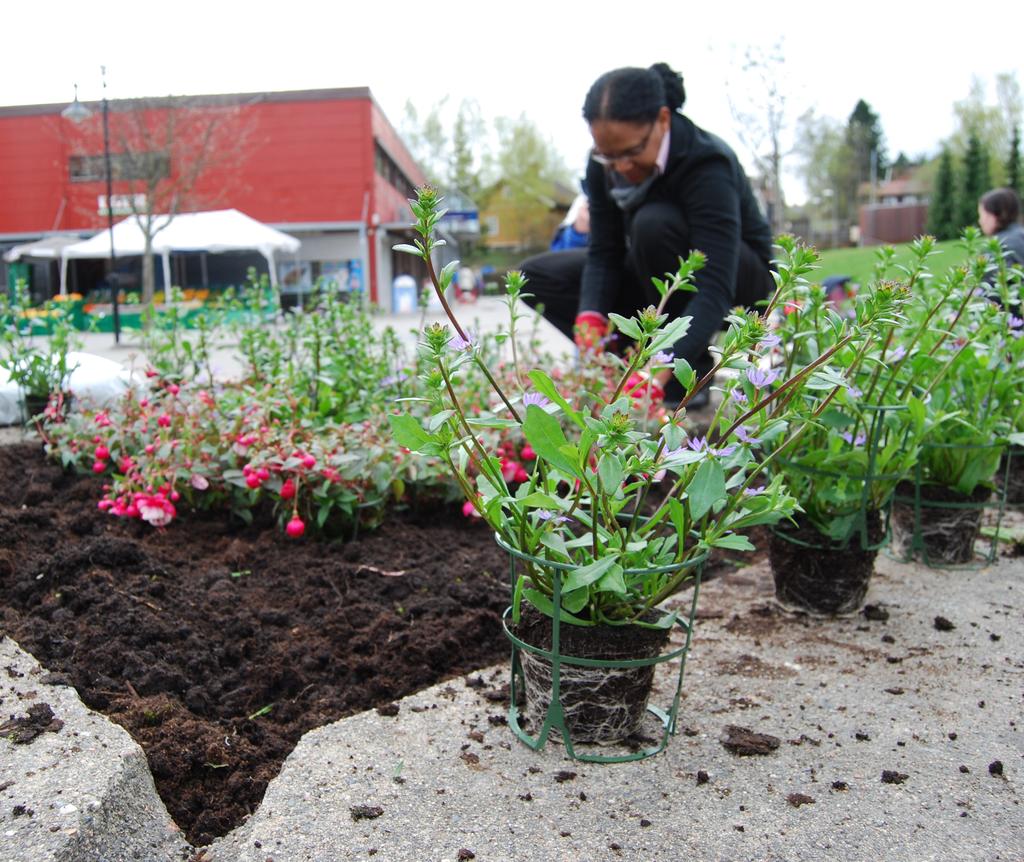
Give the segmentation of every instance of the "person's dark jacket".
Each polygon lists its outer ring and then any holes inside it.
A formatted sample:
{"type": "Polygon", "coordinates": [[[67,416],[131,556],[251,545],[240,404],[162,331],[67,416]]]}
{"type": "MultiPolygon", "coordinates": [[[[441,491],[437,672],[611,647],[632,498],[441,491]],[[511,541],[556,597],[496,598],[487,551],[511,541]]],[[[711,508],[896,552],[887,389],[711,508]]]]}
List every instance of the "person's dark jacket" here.
{"type": "MultiPolygon", "coordinates": [[[[689,227],[691,249],[701,250],[707,257],[706,267],[696,274],[694,282],[699,291],[690,299],[685,313],[694,317],[687,335],[676,347],[677,355],[696,356],[709,344],[734,302],[740,240],[745,241],[768,266],[772,256],[772,232],[758,205],[744,171],[732,149],[718,137],[702,129],[681,114],[673,113],[666,171],[653,182],[644,202],[664,201],[678,204],[689,227]]],[[[591,230],[587,261],[583,276],[579,309],[607,313],[616,306],[616,297],[624,283],[629,217],[610,197],[605,168],[591,159],[587,173],[591,215],[591,230]]],[[[685,257],[690,249],[679,249],[679,255],[685,257]]]]}
{"type": "Polygon", "coordinates": [[[996,235],[1004,249],[1004,258],[1008,266],[1017,266],[1024,265],[1024,227],[1019,223],[1012,223],[996,235]]]}

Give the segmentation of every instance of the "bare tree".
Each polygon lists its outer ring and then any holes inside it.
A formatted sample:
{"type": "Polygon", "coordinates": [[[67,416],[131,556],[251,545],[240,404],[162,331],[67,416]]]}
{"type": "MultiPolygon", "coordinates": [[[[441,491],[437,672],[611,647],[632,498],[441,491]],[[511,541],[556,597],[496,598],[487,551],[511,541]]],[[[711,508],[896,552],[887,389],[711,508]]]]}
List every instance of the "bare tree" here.
{"type": "MultiPolygon", "coordinates": [[[[155,238],[178,214],[224,204],[228,192],[236,190],[241,165],[251,145],[252,125],[241,105],[229,98],[207,97],[118,100],[109,104],[111,175],[117,201],[135,217],[144,236],[142,271],[142,301],[152,303],[155,292],[153,249],[155,238]]],[[[97,111],[82,132],[82,145],[98,152],[103,119],[97,111]]],[[[98,163],[98,170],[86,165],[85,170],[105,177],[105,168],[97,155],[80,157],[98,163]]]]}
{"type": "Polygon", "coordinates": [[[784,230],[784,200],[781,181],[783,153],[782,137],[787,124],[786,114],[787,90],[783,77],[784,56],[782,42],[778,41],[768,49],[761,46],[748,46],[745,50],[741,70],[743,79],[739,86],[740,94],[729,93],[728,99],[737,134],[753,160],[756,168],[768,181],[768,213],[773,234],[777,235],[784,230]]]}

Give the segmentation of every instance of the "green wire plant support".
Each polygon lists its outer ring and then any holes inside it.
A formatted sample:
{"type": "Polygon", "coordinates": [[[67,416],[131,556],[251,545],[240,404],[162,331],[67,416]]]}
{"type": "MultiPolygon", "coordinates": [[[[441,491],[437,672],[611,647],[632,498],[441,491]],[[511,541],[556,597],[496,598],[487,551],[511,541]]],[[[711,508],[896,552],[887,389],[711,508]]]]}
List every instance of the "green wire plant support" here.
{"type": "MultiPolygon", "coordinates": [[[[900,542],[894,539],[889,555],[901,563],[919,559],[929,568],[968,570],[982,568],[992,563],[998,557],[999,531],[1007,506],[1006,498],[1012,459],[1008,454],[998,469],[1003,482],[995,482],[995,492],[988,493],[992,485],[978,485],[981,492],[973,499],[954,501],[928,499],[927,490],[936,486],[923,480],[921,458],[914,470],[913,495],[895,493],[890,506],[889,523],[897,522],[900,508],[912,516],[911,528],[900,542]],[[979,535],[983,510],[996,508],[997,516],[987,551],[980,553],[974,547],[979,535]]],[[[923,449],[946,450],[983,453],[1006,449],[1005,443],[978,444],[970,445],[933,443],[924,445],[923,449]]]]}
{"type": "MultiPolygon", "coordinates": [[[[844,536],[821,544],[805,542],[780,525],[772,525],[769,529],[774,536],[793,545],[816,550],[835,551],[846,551],[854,537],[858,539],[860,549],[864,551],[876,551],[888,545],[890,533],[888,499],[880,500],[877,507],[871,504],[873,485],[890,483],[894,488],[903,474],[875,474],[879,443],[883,433],[880,426],[885,420],[885,412],[905,410],[903,406],[885,405],[865,405],[862,409],[871,413],[870,431],[868,435],[867,462],[860,493],[860,501],[850,528],[844,536]],[[882,515],[881,538],[876,541],[871,539],[870,515],[873,511],[882,515]]],[[[850,479],[849,475],[807,466],[781,458],[778,463],[778,468],[782,473],[793,472],[827,480],[850,479]]]]}
{"type": "Polygon", "coordinates": [[[628,569],[623,572],[625,578],[688,568],[693,570],[693,592],[687,619],[677,618],[675,623],[684,633],[684,645],[648,658],[615,660],[588,658],[562,654],[561,590],[564,574],[576,567],[571,564],[553,562],[527,554],[507,544],[496,535],[496,542],[509,554],[511,585],[515,587],[517,560],[548,569],[551,573],[553,614],[551,620],[551,649],[545,649],[527,643],[515,634],[510,627],[513,607],[506,609],[502,619],[504,631],[512,645],[509,725],[517,737],[533,750],[542,750],[553,730],[559,733],[567,753],[572,760],[600,763],[620,763],[645,759],[663,751],[676,731],[686,659],[691,643],[704,562],[708,556],[707,552],[679,566],[666,566],[650,570],[628,569]],[[654,746],[621,754],[599,754],[577,749],[573,742],[562,701],[563,672],[566,668],[631,669],[657,666],[675,660],[680,662],[671,706],[664,708],[649,704],[645,708],[661,724],[661,737],[654,746]],[[530,735],[523,726],[525,717],[519,710],[527,685],[523,662],[524,652],[550,663],[551,681],[550,698],[544,719],[536,735],[530,735]]]}

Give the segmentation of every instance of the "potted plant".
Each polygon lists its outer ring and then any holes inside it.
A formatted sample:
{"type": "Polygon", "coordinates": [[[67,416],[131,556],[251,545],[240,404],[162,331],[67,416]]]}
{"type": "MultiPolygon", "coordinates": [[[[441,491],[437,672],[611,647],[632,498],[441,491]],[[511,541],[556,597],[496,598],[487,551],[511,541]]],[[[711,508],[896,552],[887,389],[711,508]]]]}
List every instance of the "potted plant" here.
{"type": "MultiPolygon", "coordinates": [[[[607,390],[569,401],[544,369],[515,369],[513,392],[500,387],[444,299],[456,262],[435,273],[430,259],[440,243],[433,230],[442,212],[436,192],[424,187],[412,204],[420,240],[397,249],[422,257],[451,324],[427,326],[421,344],[426,398],[407,401],[407,411],[389,417],[396,440],[411,451],[443,460],[471,506],[489,524],[513,561],[513,600],[505,621],[518,655],[525,655],[527,712],[541,732],[520,738],[539,748],[552,728],[560,732],[572,756],[571,741],[612,742],[631,735],[643,716],[653,666],[674,624],[686,629],[686,643],[677,657],[685,658],[703,558],[711,548],[753,549],[743,531],[791,516],[797,507],[781,476],[765,480],[766,461],[758,453],[761,438],[799,438],[802,421],[791,423],[796,394],[816,375],[827,375],[836,350],[855,346],[878,317],[889,316],[899,297],[879,295],[875,312],[847,325],[847,338],[767,393],[757,365],[775,343],[766,321],[798,279],[799,269],[786,260],[779,267],[779,289],[762,313],[732,314],[714,369],[699,380],[689,364],[665,353],[690,325],[688,317],[670,321],[661,309],[674,292],[687,289],[704,256],[697,252],[656,283],[662,302],[629,319],[612,315],[616,328],[635,343],[621,364],[617,382],[607,390]],[[685,405],[721,371],[740,378],[749,403],[742,415],[719,423],[708,437],[691,437],[684,428],[685,405]],[[626,382],[642,368],[669,364],[686,391],[679,408],[658,427],[648,422],[644,390],[626,392],[626,382]],[[517,427],[537,456],[527,480],[513,490],[503,477],[497,457],[483,445],[482,428],[517,427]],[[494,409],[489,415],[469,416],[456,396],[456,382],[470,374],[486,377],[494,389],[494,409]],[[569,682],[575,675],[588,695],[611,693],[603,713],[583,716],[569,682]],[[689,621],[663,608],[662,602],[692,583],[694,588],[689,621]],[[609,681],[631,675],[629,686],[609,681]],[[632,705],[622,705],[628,687],[632,705]]],[[[508,302],[513,311],[525,284],[518,273],[508,274],[508,302]]],[[[671,712],[663,720],[667,735],[674,730],[678,693],[671,712]]],[[[790,243],[787,255],[804,253],[790,243]]],[[[515,702],[509,716],[517,727],[515,702]]]]}
{"type": "MultiPolygon", "coordinates": [[[[913,471],[923,441],[949,418],[932,396],[955,357],[947,354],[927,355],[945,331],[939,316],[954,296],[959,297],[964,289],[962,274],[952,276],[931,293],[920,288],[931,277],[924,262],[933,252],[933,240],[926,236],[913,245],[914,261],[903,273],[902,283],[882,280],[892,250],[883,251],[875,280],[859,292],[850,313],[859,321],[869,314],[881,295],[901,294],[901,314],[876,320],[875,337],[836,352],[833,365],[843,387],[832,392],[828,378],[804,387],[793,408],[799,416],[819,418],[794,447],[773,462],[772,475],[783,477],[802,511],[791,523],[774,527],[768,549],[779,602],[785,606],[814,614],[839,615],[858,611],[867,591],[879,548],[884,544],[886,533],[884,512],[897,484],[913,471]]],[[[804,283],[797,289],[780,324],[779,334],[787,348],[778,360],[784,374],[790,374],[841,342],[846,318],[833,307],[821,285],[804,283]]]]}
{"type": "Polygon", "coordinates": [[[933,368],[948,362],[948,368],[931,389],[926,408],[932,414],[945,414],[946,422],[926,436],[912,477],[899,485],[894,500],[891,519],[893,551],[905,560],[920,555],[927,564],[965,564],[974,559],[982,512],[993,491],[1000,461],[1019,424],[1024,406],[1021,396],[1024,322],[1001,305],[988,300],[980,288],[989,262],[978,254],[978,231],[968,228],[963,236],[971,265],[954,270],[936,284],[923,286],[922,293],[941,291],[950,280],[959,285],[948,297],[943,328],[931,328],[918,343],[906,366],[910,380],[919,380],[933,368]]]}
{"type": "Polygon", "coordinates": [[[68,394],[66,388],[74,367],[69,366],[68,354],[73,348],[73,328],[66,303],[51,303],[48,312],[50,335],[38,339],[22,330],[20,322],[30,307],[26,285],[20,281],[15,285],[11,296],[0,295],[0,320],[4,324],[0,334],[0,367],[7,373],[9,380],[19,387],[24,402],[26,422],[44,412],[52,397],[57,411],[66,410],[68,394]]]}

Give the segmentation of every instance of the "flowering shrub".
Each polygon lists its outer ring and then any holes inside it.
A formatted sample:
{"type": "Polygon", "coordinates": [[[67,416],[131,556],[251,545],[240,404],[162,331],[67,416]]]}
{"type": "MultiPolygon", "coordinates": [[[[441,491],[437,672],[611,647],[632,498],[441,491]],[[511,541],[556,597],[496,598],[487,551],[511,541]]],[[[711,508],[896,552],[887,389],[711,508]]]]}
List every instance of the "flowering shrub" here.
{"type": "MultiPolygon", "coordinates": [[[[424,187],[412,205],[420,240],[397,249],[422,257],[451,324],[426,327],[421,344],[423,395],[429,406],[428,418],[409,412],[389,416],[398,443],[422,455],[442,459],[472,508],[493,527],[505,545],[544,563],[528,561],[516,587],[513,612],[517,620],[522,599],[548,615],[554,614],[552,565],[567,569],[561,588],[561,619],[579,625],[646,623],[648,613],[693,574],[689,565],[713,547],[752,549],[742,531],[791,516],[797,505],[780,478],[762,478],[767,462],[756,449],[762,440],[784,438],[780,452],[821,415],[795,410],[805,386],[827,384],[834,398],[848,384],[827,364],[843,350],[858,350],[876,327],[894,319],[898,291],[880,291],[858,320],[848,322],[840,339],[812,363],[789,374],[760,370],[761,359],[775,345],[767,323],[773,309],[797,287],[800,267],[788,262],[781,267],[777,292],[763,313],[733,314],[714,369],[699,380],[685,360],[672,359],[673,371],[686,393],[678,409],[659,427],[651,429],[626,386],[635,373],[647,368],[686,332],[690,318],[668,319],[663,305],[675,291],[691,289],[692,274],[705,262],[698,252],[656,284],[662,302],[629,319],[613,314],[616,329],[636,345],[623,361],[617,384],[569,401],[544,369],[516,370],[508,387],[502,386],[443,298],[457,264],[434,274],[430,257],[438,244],[433,231],[441,212],[436,191],[424,187]],[[731,421],[719,415],[713,437],[690,438],[683,424],[686,405],[720,370],[739,374],[734,390],[747,404],[731,421]],[[487,445],[486,429],[519,429],[536,457],[519,487],[509,484],[501,452],[487,445]],[[479,415],[467,410],[458,395],[458,382],[470,377],[488,380],[496,397],[492,409],[479,415]],[[662,477],[669,480],[665,495],[651,493],[662,477]]],[[[511,272],[507,281],[509,303],[514,306],[525,284],[520,274],[511,272]]],[[[673,617],[665,616],[656,625],[671,626],[673,617]]]]}

